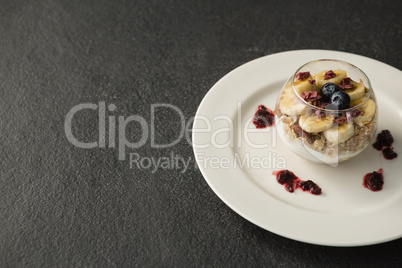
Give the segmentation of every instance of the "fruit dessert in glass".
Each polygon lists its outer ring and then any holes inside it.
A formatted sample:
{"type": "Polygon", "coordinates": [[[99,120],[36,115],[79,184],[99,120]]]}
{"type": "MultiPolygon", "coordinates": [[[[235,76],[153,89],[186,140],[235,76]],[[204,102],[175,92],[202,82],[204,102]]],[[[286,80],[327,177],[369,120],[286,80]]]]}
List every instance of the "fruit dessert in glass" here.
{"type": "Polygon", "coordinates": [[[280,137],[291,150],[303,158],[320,163],[336,164],[357,155],[366,148],[376,131],[378,110],[374,93],[368,78],[358,67],[340,60],[317,60],[305,64],[296,71],[284,85],[276,103],[275,113],[277,129],[280,137]]]}

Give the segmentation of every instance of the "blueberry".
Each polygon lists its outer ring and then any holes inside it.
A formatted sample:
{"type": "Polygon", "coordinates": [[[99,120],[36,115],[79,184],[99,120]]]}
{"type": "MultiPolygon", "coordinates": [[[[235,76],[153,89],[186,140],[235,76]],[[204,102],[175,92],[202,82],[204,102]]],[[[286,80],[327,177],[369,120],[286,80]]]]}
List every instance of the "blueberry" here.
{"type": "Polygon", "coordinates": [[[336,91],[338,92],[333,93],[331,97],[330,104],[324,108],[331,110],[341,110],[349,108],[350,102],[350,97],[346,92],[340,91],[336,91]]]}
{"type": "Polygon", "coordinates": [[[328,101],[330,100],[333,93],[340,91],[339,87],[336,84],[332,83],[327,83],[323,85],[321,89],[321,96],[322,96],[324,100],[328,101]]]}

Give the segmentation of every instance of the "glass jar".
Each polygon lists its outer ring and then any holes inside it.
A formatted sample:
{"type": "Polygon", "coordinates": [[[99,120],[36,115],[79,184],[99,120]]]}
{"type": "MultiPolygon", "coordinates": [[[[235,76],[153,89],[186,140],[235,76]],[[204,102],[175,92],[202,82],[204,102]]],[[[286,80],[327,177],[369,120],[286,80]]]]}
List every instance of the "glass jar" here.
{"type": "Polygon", "coordinates": [[[378,108],[374,93],[369,79],[365,73],[357,67],[344,61],[329,59],[322,59],[309,62],[298,68],[284,85],[277,99],[275,111],[275,117],[278,134],[289,149],[298,155],[313,162],[324,163],[335,165],[357,155],[365,149],[374,135],[377,128],[378,108]]]}

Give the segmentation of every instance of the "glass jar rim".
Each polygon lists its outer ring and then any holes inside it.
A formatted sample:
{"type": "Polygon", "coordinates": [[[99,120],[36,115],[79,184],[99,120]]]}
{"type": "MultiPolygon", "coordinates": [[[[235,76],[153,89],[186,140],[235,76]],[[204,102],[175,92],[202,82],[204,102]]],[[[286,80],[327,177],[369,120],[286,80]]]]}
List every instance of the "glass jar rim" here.
{"type": "Polygon", "coordinates": [[[366,74],[358,67],[352,64],[342,60],[334,59],[317,59],[319,60],[314,60],[306,63],[304,64],[295,71],[291,78],[292,80],[291,82],[292,88],[297,97],[305,104],[309,107],[315,110],[319,110],[324,112],[327,113],[331,113],[336,114],[349,112],[357,109],[361,107],[372,97],[373,93],[373,92],[370,80],[366,74]],[[368,94],[366,94],[366,98],[360,103],[352,107],[346,109],[340,110],[332,110],[318,107],[309,103],[305,100],[298,94],[294,85],[296,75],[300,72],[301,69],[310,64],[318,62],[325,62],[323,61],[330,62],[336,62],[344,64],[349,66],[355,69],[359,72],[360,72],[367,82],[367,87],[365,86],[368,90],[368,94]]]}

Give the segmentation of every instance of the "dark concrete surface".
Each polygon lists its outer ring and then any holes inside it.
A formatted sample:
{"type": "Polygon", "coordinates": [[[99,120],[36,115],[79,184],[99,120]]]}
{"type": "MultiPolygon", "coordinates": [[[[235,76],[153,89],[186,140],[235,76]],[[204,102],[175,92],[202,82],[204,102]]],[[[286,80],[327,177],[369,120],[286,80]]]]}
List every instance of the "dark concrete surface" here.
{"type": "MultiPolygon", "coordinates": [[[[139,121],[127,124],[126,137],[129,142],[145,142],[138,149],[126,149],[126,160],[119,160],[118,131],[114,147],[106,134],[104,147],[96,110],[85,109],[76,113],[71,126],[72,136],[83,142],[99,141],[94,148],[79,148],[68,140],[65,130],[65,121],[69,111],[77,105],[87,104],[113,106],[116,111],[106,111],[105,118],[115,117],[118,130],[119,118],[138,115],[149,126],[152,118],[152,104],[165,103],[178,108],[186,122],[193,117],[200,102],[211,87],[228,72],[242,64],[265,55],[296,49],[326,49],[344,51],[370,57],[402,70],[402,1],[357,1],[352,4],[347,1],[179,1],[175,0],[159,1],[71,1],[51,0],[21,1],[0,1],[0,151],[0,262],[2,267],[184,267],[209,266],[244,267],[345,267],[394,266],[402,262],[402,239],[378,245],[352,248],[341,248],[312,245],[287,239],[260,228],[242,218],[225,205],[209,187],[196,167],[191,145],[183,138],[169,148],[152,148],[150,132],[142,141],[143,133],[139,121]],[[189,161],[189,168],[173,166],[158,169],[131,167],[127,158],[130,152],[144,158],[175,157],[189,161]]],[[[181,123],[179,112],[160,106],[155,119],[154,141],[159,144],[174,142],[178,136],[181,123]]]]}

